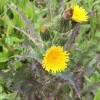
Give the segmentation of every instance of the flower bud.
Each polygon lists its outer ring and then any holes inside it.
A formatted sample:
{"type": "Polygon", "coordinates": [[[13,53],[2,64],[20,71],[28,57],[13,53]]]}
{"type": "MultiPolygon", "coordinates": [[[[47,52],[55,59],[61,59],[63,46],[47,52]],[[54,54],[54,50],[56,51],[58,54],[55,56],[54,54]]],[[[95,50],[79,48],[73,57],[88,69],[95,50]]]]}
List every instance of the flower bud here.
{"type": "Polygon", "coordinates": [[[67,35],[66,33],[61,33],[56,41],[56,44],[62,46],[64,46],[67,41],[68,40],[67,35]]]}
{"type": "Polygon", "coordinates": [[[66,8],[63,13],[63,15],[62,15],[65,20],[71,19],[71,18],[73,14],[73,9],[71,8],[66,8]]]}
{"type": "Polygon", "coordinates": [[[46,27],[42,27],[40,31],[40,35],[42,40],[44,41],[48,41],[50,38],[50,33],[46,27]]]}

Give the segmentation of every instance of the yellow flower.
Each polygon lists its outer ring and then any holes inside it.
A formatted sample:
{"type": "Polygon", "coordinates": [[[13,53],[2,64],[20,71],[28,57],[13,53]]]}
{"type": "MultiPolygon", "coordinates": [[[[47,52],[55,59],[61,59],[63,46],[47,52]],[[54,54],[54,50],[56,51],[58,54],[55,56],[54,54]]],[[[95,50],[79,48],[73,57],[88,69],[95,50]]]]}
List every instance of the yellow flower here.
{"type": "Polygon", "coordinates": [[[67,63],[69,60],[69,53],[66,52],[68,51],[63,51],[63,48],[60,46],[51,46],[51,48],[47,50],[46,54],[42,55],[44,56],[44,60],[43,58],[42,64],[43,68],[46,68],[44,69],[48,71],[48,72],[52,71],[52,73],[60,72],[64,70],[66,67],[67,69],[67,63]]]}
{"type": "Polygon", "coordinates": [[[80,5],[71,5],[71,7],[73,10],[73,12],[72,19],[77,22],[84,22],[88,20],[88,16],[87,13],[84,8],[79,6],[80,5]]]}

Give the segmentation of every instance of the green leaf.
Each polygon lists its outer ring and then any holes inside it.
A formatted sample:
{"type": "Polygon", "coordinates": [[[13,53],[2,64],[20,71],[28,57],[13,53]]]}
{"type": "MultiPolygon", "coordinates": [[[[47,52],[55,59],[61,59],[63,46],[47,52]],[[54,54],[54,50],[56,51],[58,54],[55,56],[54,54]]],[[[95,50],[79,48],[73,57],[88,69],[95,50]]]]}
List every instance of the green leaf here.
{"type": "Polygon", "coordinates": [[[4,45],[3,47],[3,52],[7,53],[8,51],[8,50],[4,45]]]}
{"type": "Polygon", "coordinates": [[[100,88],[97,93],[96,92],[95,96],[93,100],[100,100],[100,88]]]}
{"type": "Polygon", "coordinates": [[[86,95],[82,97],[82,100],[93,100],[93,95],[91,93],[87,93],[86,95]]]}
{"type": "Polygon", "coordinates": [[[78,32],[82,34],[86,33],[86,32],[90,27],[90,25],[88,24],[84,24],[86,25],[81,25],[81,27],[80,27],[78,32]]]}
{"type": "Polygon", "coordinates": [[[3,26],[4,23],[3,20],[0,20],[0,27],[3,26]]]}
{"type": "Polygon", "coordinates": [[[24,71],[25,71],[26,66],[22,66],[21,68],[18,68],[14,76],[13,73],[10,71],[5,72],[1,71],[0,72],[0,77],[4,78],[5,80],[5,77],[8,81],[7,80],[8,84],[10,82],[15,82],[17,84],[21,84],[19,83],[23,82],[26,77],[26,75],[24,71]]]}
{"type": "Polygon", "coordinates": [[[94,34],[95,37],[100,38],[100,31],[99,30],[95,32],[97,33],[94,34]]]}
{"type": "Polygon", "coordinates": [[[10,60],[10,58],[13,54],[10,52],[6,53],[0,53],[0,64],[2,62],[6,62],[6,61],[10,60]]]}
{"type": "Polygon", "coordinates": [[[5,43],[8,44],[12,45],[13,43],[13,42],[10,37],[6,37],[8,38],[5,38],[5,43]]]}
{"type": "Polygon", "coordinates": [[[86,66],[86,70],[85,75],[89,76],[88,77],[92,75],[96,68],[97,60],[98,56],[96,56],[94,57],[88,61],[88,62],[86,66]]]}
{"type": "Polygon", "coordinates": [[[38,17],[41,17],[47,13],[47,9],[45,9],[47,8],[43,9],[40,11],[35,12],[37,13],[38,17]]]}
{"type": "Polygon", "coordinates": [[[0,69],[4,68],[3,69],[6,67],[7,67],[7,63],[5,62],[1,63],[0,61],[0,69]]]}
{"type": "Polygon", "coordinates": [[[3,90],[3,89],[1,85],[0,88],[0,94],[3,90]]]}
{"type": "Polygon", "coordinates": [[[36,52],[33,48],[29,53],[29,55],[27,57],[33,58],[39,62],[41,63],[41,57],[40,53],[36,52]]]}
{"type": "Polygon", "coordinates": [[[85,74],[84,77],[85,82],[91,82],[91,81],[85,74]]]}
{"type": "MultiPolygon", "coordinates": [[[[93,82],[85,83],[83,85],[83,91],[82,89],[81,93],[83,96],[87,94],[88,93],[93,92],[91,93],[96,93],[94,92],[98,90],[99,87],[100,89],[100,81],[97,82],[93,82]]],[[[88,98],[88,100],[89,100],[89,99],[88,98]]]]}
{"type": "Polygon", "coordinates": [[[75,79],[73,75],[74,74],[70,74],[64,75],[66,74],[60,74],[60,77],[65,80],[69,80],[67,81],[71,82],[71,83],[75,88],[75,79]]]}
{"type": "Polygon", "coordinates": [[[91,79],[93,81],[99,81],[100,77],[100,75],[98,71],[95,71],[92,76],[91,79]]]}
{"type": "MultiPolygon", "coordinates": [[[[12,94],[7,94],[6,97],[7,100],[15,100],[17,93],[10,93],[12,94]]],[[[17,100],[22,100],[19,98],[17,98],[17,100]]]]}
{"type": "Polygon", "coordinates": [[[27,4],[27,7],[25,12],[27,17],[30,19],[33,18],[34,20],[33,15],[35,16],[35,11],[34,6],[33,8],[31,4],[27,4]]]}
{"type": "Polygon", "coordinates": [[[30,20],[26,17],[24,15],[19,9],[17,9],[14,7],[6,3],[7,6],[12,10],[16,11],[16,12],[22,19],[25,23],[31,34],[35,37],[37,37],[35,31],[35,26],[34,28],[32,24],[31,26],[30,20]]]}
{"type": "Polygon", "coordinates": [[[20,43],[20,42],[24,41],[24,39],[20,39],[16,37],[11,37],[11,40],[16,43],[20,43]]]}

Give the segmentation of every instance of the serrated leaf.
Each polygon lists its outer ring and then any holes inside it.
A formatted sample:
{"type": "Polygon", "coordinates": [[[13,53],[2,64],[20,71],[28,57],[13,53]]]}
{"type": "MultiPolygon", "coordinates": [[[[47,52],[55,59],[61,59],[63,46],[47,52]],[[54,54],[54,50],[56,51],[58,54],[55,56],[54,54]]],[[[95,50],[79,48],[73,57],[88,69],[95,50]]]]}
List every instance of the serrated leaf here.
{"type": "Polygon", "coordinates": [[[60,77],[65,80],[69,81],[69,82],[72,86],[72,88],[74,88],[76,95],[77,93],[78,98],[82,98],[80,96],[80,92],[79,94],[76,84],[75,78],[73,74],[66,74],[68,75],[63,74],[59,74],[60,77]]]}
{"type": "Polygon", "coordinates": [[[70,81],[73,86],[75,86],[75,79],[73,75],[74,74],[70,74],[64,75],[66,74],[60,74],[60,76],[62,79],[70,81]]]}
{"type": "Polygon", "coordinates": [[[11,82],[11,81],[16,83],[17,84],[18,83],[19,85],[21,81],[22,82],[25,78],[26,77],[24,72],[25,68],[25,66],[22,67],[18,69],[17,70],[14,76],[11,71],[6,72],[0,71],[0,77],[4,78],[5,80],[5,78],[9,81],[7,82],[11,82]]]}
{"type": "Polygon", "coordinates": [[[86,66],[86,70],[85,75],[90,76],[91,76],[91,74],[96,70],[94,69],[98,66],[96,66],[97,62],[98,55],[93,58],[91,59],[90,60],[87,64],[86,66]]]}
{"type": "Polygon", "coordinates": [[[10,5],[6,3],[7,6],[11,9],[15,11],[16,11],[16,12],[22,19],[25,23],[31,34],[35,37],[37,37],[35,33],[35,29],[34,28],[32,24],[31,26],[30,20],[24,16],[24,15],[18,8],[14,8],[16,7],[10,5]]]}
{"type": "Polygon", "coordinates": [[[95,92],[100,86],[100,81],[96,82],[92,82],[85,84],[87,83],[84,83],[82,92],[81,93],[82,95],[86,95],[87,93],[92,92],[92,94],[94,90],[95,92]]]}
{"type": "Polygon", "coordinates": [[[35,43],[33,43],[33,42],[26,34],[24,37],[25,39],[24,40],[27,46],[28,45],[30,45],[33,49],[35,47],[35,43]]]}
{"type": "Polygon", "coordinates": [[[29,53],[30,54],[26,56],[29,57],[33,58],[39,62],[41,63],[41,55],[32,49],[29,53]]]}

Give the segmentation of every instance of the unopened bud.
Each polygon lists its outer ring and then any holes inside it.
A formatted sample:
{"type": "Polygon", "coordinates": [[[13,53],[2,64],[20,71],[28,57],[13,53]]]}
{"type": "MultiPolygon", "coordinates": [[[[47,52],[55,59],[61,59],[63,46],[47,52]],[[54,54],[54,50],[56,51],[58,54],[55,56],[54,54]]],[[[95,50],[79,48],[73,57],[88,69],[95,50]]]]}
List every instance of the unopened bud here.
{"type": "Polygon", "coordinates": [[[47,27],[42,27],[41,32],[41,33],[45,33],[47,29],[45,28],[47,27]]]}
{"type": "Polygon", "coordinates": [[[71,19],[71,18],[73,14],[73,9],[72,8],[68,8],[64,10],[63,14],[63,18],[66,20],[71,19]]]}
{"type": "Polygon", "coordinates": [[[42,27],[42,29],[40,31],[40,35],[42,40],[44,41],[48,41],[50,37],[50,33],[46,27],[42,27]]]}

